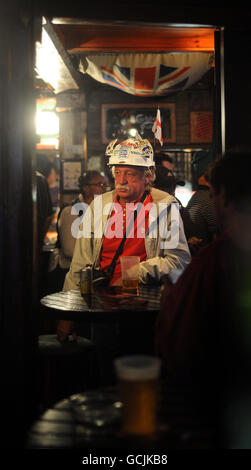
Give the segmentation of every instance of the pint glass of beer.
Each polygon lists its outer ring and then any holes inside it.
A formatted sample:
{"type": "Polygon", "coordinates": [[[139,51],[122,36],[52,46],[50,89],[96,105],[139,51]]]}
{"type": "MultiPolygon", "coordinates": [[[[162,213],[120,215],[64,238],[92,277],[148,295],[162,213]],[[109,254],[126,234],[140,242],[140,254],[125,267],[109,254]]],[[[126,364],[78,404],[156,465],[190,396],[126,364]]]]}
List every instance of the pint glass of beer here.
{"type": "Polygon", "coordinates": [[[88,265],[88,267],[84,268],[80,271],[80,291],[82,296],[88,295],[91,294],[91,286],[92,288],[91,279],[91,269],[88,265]]]}
{"type": "Polygon", "coordinates": [[[138,256],[121,256],[120,259],[121,266],[122,282],[122,289],[127,292],[132,294],[139,295],[138,281],[139,273],[139,269],[140,257],[138,256]]]}
{"type": "Polygon", "coordinates": [[[156,408],[157,402],[158,380],[160,369],[160,361],[157,357],[136,355],[137,356],[128,356],[117,358],[114,362],[116,372],[119,384],[120,398],[123,404],[123,409],[122,432],[127,434],[144,435],[153,435],[156,431],[156,408]]]}
{"type": "Polygon", "coordinates": [[[89,308],[91,308],[92,304],[92,282],[91,278],[92,272],[91,267],[87,266],[80,271],[80,288],[81,296],[83,297],[89,308]]]}

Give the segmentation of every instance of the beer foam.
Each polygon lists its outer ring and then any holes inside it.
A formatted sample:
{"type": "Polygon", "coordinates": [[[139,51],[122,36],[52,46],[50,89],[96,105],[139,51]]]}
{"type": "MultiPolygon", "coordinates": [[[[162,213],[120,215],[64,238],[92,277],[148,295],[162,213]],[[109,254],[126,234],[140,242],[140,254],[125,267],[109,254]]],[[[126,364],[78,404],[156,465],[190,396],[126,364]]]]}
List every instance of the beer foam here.
{"type": "Polygon", "coordinates": [[[132,380],[139,381],[152,379],[156,379],[159,375],[160,368],[161,362],[157,357],[140,355],[134,356],[127,356],[116,359],[114,363],[118,378],[125,380],[132,380]]]}

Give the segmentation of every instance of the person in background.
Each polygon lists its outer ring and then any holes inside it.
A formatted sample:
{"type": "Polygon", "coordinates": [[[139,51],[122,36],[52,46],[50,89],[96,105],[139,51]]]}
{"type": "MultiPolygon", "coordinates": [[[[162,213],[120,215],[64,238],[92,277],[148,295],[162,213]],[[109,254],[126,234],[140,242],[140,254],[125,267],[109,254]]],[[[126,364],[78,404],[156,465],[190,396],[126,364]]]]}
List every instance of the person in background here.
{"type": "Polygon", "coordinates": [[[182,205],[175,195],[175,191],[177,186],[185,186],[185,181],[177,177],[173,165],[173,158],[169,154],[165,153],[155,153],[156,171],[156,176],[154,186],[159,189],[165,191],[174,196],[175,196],[179,203],[180,207],[182,207],[182,205]]]}
{"type": "MultiPolygon", "coordinates": [[[[107,181],[105,177],[96,170],[86,172],[80,176],[79,181],[80,195],[69,203],[64,205],[58,213],[56,227],[58,235],[55,248],[51,251],[47,270],[44,282],[45,288],[44,296],[45,295],[62,290],[66,274],[69,270],[74,250],[76,239],[72,234],[72,225],[77,218],[81,217],[86,208],[93,199],[95,195],[103,194],[106,190],[107,186],[107,181]]],[[[55,332],[56,325],[54,321],[42,321],[42,327],[44,333],[55,332]]],[[[90,338],[90,328],[86,325],[81,325],[79,322],[76,326],[77,333],[90,338]]]]}
{"type": "Polygon", "coordinates": [[[36,154],[36,170],[37,192],[37,220],[38,242],[38,250],[40,254],[42,251],[45,236],[52,220],[53,215],[53,211],[51,198],[47,178],[50,173],[53,166],[49,161],[46,155],[42,154],[36,154]]]}
{"type": "Polygon", "coordinates": [[[214,206],[210,194],[210,185],[209,180],[210,164],[212,164],[212,155],[210,151],[206,150],[194,152],[191,163],[193,176],[196,181],[196,190],[189,201],[186,208],[193,223],[193,231],[190,235],[188,240],[192,253],[194,253],[201,247],[212,241],[217,234],[216,217],[214,206]]]}
{"type": "Polygon", "coordinates": [[[107,180],[101,173],[95,170],[91,170],[84,173],[79,179],[80,194],[69,204],[64,205],[58,214],[57,223],[57,228],[58,236],[55,249],[51,255],[49,263],[49,282],[51,291],[60,290],[62,289],[66,273],[68,272],[72,260],[76,239],[72,234],[71,228],[73,223],[78,217],[82,215],[83,211],[82,203],[89,205],[93,200],[95,195],[99,195],[105,193],[108,185],[107,180]],[[79,207],[76,206],[76,212],[72,206],[79,204],[79,207]]]}
{"type": "Polygon", "coordinates": [[[215,208],[220,235],[213,241],[199,251],[174,285],[163,293],[160,312],[157,318],[155,336],[157,353],[162,359],[163,368],[170,382],[183,386],[192,386],[198,399],[196,406],[198,412],[212,422],[218,432],[225,434],[227,421],[231,417],[237,428],[228,429],[228,445],[235,447],[237,434],[243,424],[238,413],[240,403],[245,404],[250,436],[250,403],[249,398],[251,382],[250,378],[251,358],[250,301],[251,263],[251,188],[250,184],[251,162],[251,151],[234,150],[228,152],[216,161],[212,168],[210,179],[213,203],[215,208]],[[234,409],[238,412],[235,416],[231,415],[234,409]]]}
{"type": "Polygon", "coordinates": [[[157,166],[156,164],[156,176],[154,184],[155,187],[163,191],[167,191],[171,195],[175,196],[175,192],[177,185],[182,186],[186,185],[185,184],[184,180],[179,180],[175,175],[172,169],[170,169],[163,165],[158,164],[157,166]]]}
{"type": "Polygon", "coordinates": [[[59,176],[57,166],[54,162],[53,165],[49,174],[47,178],[47,180],[51,197],[52,205],[55,215],[59,207],[59,176]]]}
{"type": "Polygon", "coordinates": [[[155,158],[156,168],[160,165],[172,171],[174,170],[173,165],[173,158],[167,153],[157,153],[155,154],[155,158]]]}
{"type": "Polygon", "coordinates": [[[38,285],[39,295],[42,296],[46,293],[45,290],[46,278],[48,266],[48,255],[43,250],[46,234],[47,233],[53,218],[53,209],[47,180],[47,176],[50,172],[51,168],[51,164],[48,160],[46,155],[38,154],[36,156],[36,175],[37,197],[37,245],[38,285]]]}
{"type": "Polygon", "coordinates": [[[156,165],[156,177],[154,183],[154,187],[163,191],[165,191],[174,196],[177,201],[179,205],[180,214],[184,225],[184,229],[187,240],[193,235],[193,223],[191,219],[188,211],[186,207],[185,208],[176,196],[175,197],[175,192],[177,185],[184,186],[185,182],[182,180],[180,180],[176,177],[171,169],[161,163],[161,164],[156,165]]]}

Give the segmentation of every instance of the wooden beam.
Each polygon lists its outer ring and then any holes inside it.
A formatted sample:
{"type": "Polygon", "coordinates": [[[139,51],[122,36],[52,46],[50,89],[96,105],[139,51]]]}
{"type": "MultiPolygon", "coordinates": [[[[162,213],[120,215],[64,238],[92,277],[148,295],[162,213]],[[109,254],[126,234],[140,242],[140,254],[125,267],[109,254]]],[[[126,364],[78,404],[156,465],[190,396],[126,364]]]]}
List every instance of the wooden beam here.
{"type": "Polygon", "coordinates": [[[58,61],[58,70],[57,75],[58,75],[55,79],[55,84],[53,84],[56,93],[63,90],[68,89],[75,89],[81,87],[82,81],[79,73],[75,67],[70,56],[68,52],[64,47],[61,40],[58,35],[54,28],[54,25],[47,19],[43,27],[47,33],[50,38],[57,53],[59,58],[58,61]]]}
{"type": "Polygon", "coordinates": [[[60,38],[65,49],[71,53],[110,52],[179,52],[188,51],[195,52],[214,52],[214,28],[174,27],[156,27],[128,25],[98,25],[88,24],[84,25],[74,24],[53,24],[54,28],[60,38]]]}

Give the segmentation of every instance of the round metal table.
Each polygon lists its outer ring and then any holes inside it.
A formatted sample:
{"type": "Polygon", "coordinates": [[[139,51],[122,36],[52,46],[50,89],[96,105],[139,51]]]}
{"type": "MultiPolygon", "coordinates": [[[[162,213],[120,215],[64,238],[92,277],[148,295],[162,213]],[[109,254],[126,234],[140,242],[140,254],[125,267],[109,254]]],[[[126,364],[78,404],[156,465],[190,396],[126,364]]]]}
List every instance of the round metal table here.
{"type": "Polygon", "coordinates": [[[91,294],[85,298],[81,296],[80,291],[78,290],[63,291],[50,294],[42,298],[40,302],[44,310],[44,314],[47,314],[55,318],[76,321],[99,322],[106,322],[110,320],[118,319],[125,314],[128,316],[133,315],[139,316],[143,311],[146,315],[155,314],[159,311],[161,294],[160,287],[140,286],[139,291],[139,296],[128,295],[120,291],[121,289],[108,289],[91,294]]]}
{"type": "Polygon", "coordinates": [[[27,436],[27,449],[83,449],[83,455],[88,455],[88,449],[94,453],[101,449],[125,450],[131,450],[149,449],[166,449],[206,449],[215,447],[215,430],[214,425],[210,420],[210,416],[203,416],[199,403],[201,399],[199,391],[195,391],[188,387],[181,387],[173,386],[165,381],[161,381],[158,397],[157,418],[157,434],[152,437],[123,436],[120,431],[121,419],[121,409],[123,405],[120,401],[116,387],[105,388],[72,395],[56,403],[54,407],[44,412],[31,427],[27,436]]]}
{"type": "Polygon", "coordinates": [[[44,318],[52,320],[64,320],[73,321],[80,329],[87,326],[91,329],[91,338],[96,347],[96,351],[99,365],[99,373],[102,377],[100,385],[111,383],[114,376],[112,363],[114,358],[118,355],[133,354],[154,354],[154,335],[156,318],[160,308],[160,304],[161,292],[160,287],[140,286],[138,296],[129,295],[122,292],[120,288],[112,289],[108,288],[102,291],[93,293],[86,298],[82,297],[79,290],[63,291],[54,293],[46,296],[41,299],[41,303],[42,309],[40,313],[44,318]],[[106,382],[106,376],[110,377],[109,382],[106,382]]]}

